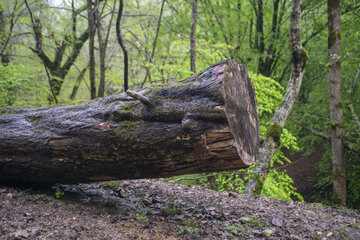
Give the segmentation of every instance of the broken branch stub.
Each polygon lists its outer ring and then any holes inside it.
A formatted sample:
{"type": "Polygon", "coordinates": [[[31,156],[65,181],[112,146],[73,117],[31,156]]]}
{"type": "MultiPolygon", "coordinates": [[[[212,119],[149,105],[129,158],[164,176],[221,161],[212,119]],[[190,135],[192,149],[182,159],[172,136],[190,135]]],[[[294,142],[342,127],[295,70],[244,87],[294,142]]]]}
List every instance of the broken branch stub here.
{"type": "Polygon", "coordinates": [[[254,89],[243,65],[234,60],[218,62],[200,73],[185,80],[164,85],[150,87],[137,92],[127,92],[132,97],[140,97],[139,101],[130,101],[126,94],[108,97],[77,105],[22,109],[0,109],[0,181],[20,181],[50,183],[73,183],[117,179],[167,177],[176,175],[229,170],[247,167],[254,163],[259,145],[259,131],[256,99],[254,89]]]}

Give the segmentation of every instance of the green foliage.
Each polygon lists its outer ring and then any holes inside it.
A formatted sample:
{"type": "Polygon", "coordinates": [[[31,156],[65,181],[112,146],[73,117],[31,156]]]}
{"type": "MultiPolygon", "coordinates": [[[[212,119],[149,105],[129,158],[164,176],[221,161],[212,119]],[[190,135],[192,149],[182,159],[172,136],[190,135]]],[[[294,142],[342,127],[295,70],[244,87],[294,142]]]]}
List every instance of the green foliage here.
{"type": "Polygon", "coordinates": [[[265,114],[268,116],[273,114],[276,109],[282,102],[283,95],[284,89],[280,84],[273,79],[268,77],[263,76],[260,74],[257,75],[253,73],[249,72],[249,76],[254,84],[259,109],[259,113],[260,119],[265,114]]]}
{"type": "Polygon", "coordinates": [[[273,141],[279,142],[281,134],[283,130],[283,129],[280,125],[276,124],[271,124],[273,125],[269,125],[266,130],[266,135],[267,137],[271,137],[275,140],[273,141]]]}
{"type": "MultiPolygon", "coordinates": [[[[183,40],[179,39],[175,39],[169,43],[169,52],[166,54],[173,56],[185,56],[185,58],[179,58],[173,59],[169,62],[165,62],[159,66],[152,63],[146,63],[144,66],[150,68],[153,82],[167,82],[176,79],[188,77],[193,74],[190,70],[190,62],[186,61],[188,53],[188,41],[183,40]]],[[[201,70],[207,68],[208,66],[226,58],[223,53],[228,49],[233,48],[229,45],[221,43],[213,44],[203,39],[198,39],[197,58],[197,63],[196,61],[197,69],[201,70]]]]}
{"type": "Polygon", "coordinates": [[[60,189],[56,189],[55,194],[55,198],[58,199],[65,195],[65,193],[60,189]]]}
{"type": "Polygon", "coordinates": [[[40,82],[34,79],[33,69],[30,68],[24,65],[15,65],[10,63],[6,66],[0,65],[0,107],[15,106],[21,106],[25,104],[28,106],[35,106],[39,104],[40,101],[45,102],[46,96],[49,93],[46,88],[44,88],[40,82]]]}
{"type": "Polygon", "coordinates": [[[261,194],[263,196],[273,197],[276,198],[289,201],[295,200],[304,201],[303,197],[298,193],[297,194],[296,189],[293,185],[293,181],[286,173],[286,171],[280,171],[276,169],[272,169],[268,174],[264,182],[264,185],[261,194]]]}
{"type": "Polygon", "coordinates": [[[149,221],[149,220],[146,215],[138,213],[136,213],[136,218],[135,216],[136,220],[145,222],[149,221]]]}
{"type": "Polygon", "coordinates": [[[177,214],[178,210],[177,206],[173,204],[171,204],[167,205],[164,209],[165,213],[168,215],[173,215],[177,214]]]}
{"type": "Polygon", "coordinates": [[[118,199],[114,198],[110,198],[106,200],[105,205],[106,206],[111,208],[115,207],[118,203],[119,202],[118,199]]]}
{"type": "Polygon", "coordinates": [[[179,226],[179,232],[178,230],[177,235],[181,235],[186,233],[193,234],[198,234],[199,230],[198,225],[193,219],[189,218],[185,218],[181,220],[184,226],[179,226]]]}
{"type": "Polygon", "coordinates": [[[254,227],[258,228],[262,228],[266,227],[266,224],[264,220],[258,217],[250,216],[248,217],[244,217],[244,219],[241,219],[242,224],[232,224],[227,226],[223,226],[222,228],[227,231],[231,232],[232,234],[241,238],[242,239],[246,239],[247,235],[251,233],[251,228],[255,228],[254,227]]]}
{"type": "Polygon", "coordinates": [[[244,238],[247,236],[243,233],[244,231],[243,226],[238,224],[234,225],[236,224],[232,224],[228,226],[224,226],[223,229],[230,232],[234,235],[242,238],[244,238]]]}
{"type": "Polygon", "coordinates": [[[237,173],[231,173],[233,174],[225,173],[219,174],[216,178],[215,183],[216,181],[217,186],[217,190],[222,191],[235,191],[239,193],[241,193],[243,192],[245,188],[245,184],[244,179],[239,176],[239,174],[245,174],[246,172],[246,170],[238,170],[237,173]]]}
{"type": "Polygon", "coordinates": [[[105,188],[106,187],[113,188],[119,187],[119,186],[121,182],[120,180],[117,180],[113,181],[108,181],[104,183],[105,188]]]}
{"type": "Polygon", "coordinates": [[[266,225],[265,221],[261,218],[256,216],[249,216],[249,221],[245,222],[245,227],[255,227],[262,228],[266,226],[266,225]]]}

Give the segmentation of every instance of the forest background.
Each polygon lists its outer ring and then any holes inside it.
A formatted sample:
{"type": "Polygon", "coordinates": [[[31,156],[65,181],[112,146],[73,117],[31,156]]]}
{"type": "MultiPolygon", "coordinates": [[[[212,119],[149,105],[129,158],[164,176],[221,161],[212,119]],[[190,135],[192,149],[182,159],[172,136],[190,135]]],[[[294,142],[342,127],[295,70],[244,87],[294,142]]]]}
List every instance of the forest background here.
{"type": "MultiPolygon", "coordinates": [[[[128,89],[137,89],[156,84],[164,84],[188,77],[223,59],[236,59],[241,63],[245,64],[254,83],[259,107],[261,139],[265,140],[270,119],[277,107],[282,104],[282,98],[291,73],[291,57],[289,45],[289,32],[291,1],[283,0],[211,0],[186,1],[172,0],[144,1],[136,0],[123,2],[123,11],[118,33],[116,28],[118,16],[119,2],[110,0],[82,1],[67,0],[61,1],[42,0],[28,1],[28,8],[23,0],[2,0],[0,4],[0,53],[1,57],[0,74],[0,107],[35,107],[58,103],[63,104],[73,104],[99,97],[117,94],[124,91],[125,66],[124,59],[128,57],[128,89]],[[193,3],[197,2],[197,21],[192,23],[193,3]],[[195,36],[191,34],[193,25],[197,26],[195,36]],[[91,64],[90,57],[94,56],[95,64],[91,64]],[[123,42],[119,46],[119,34],[123,42]],[[196,50],[192,47],[195,40],[196,50]]],[[[330,133],[333,126],[329,116],[329,97],[327,88],[328,50],[327,1],[304,0],[302,9],[301,40],[309,56],[301,88],[296,102],[280,138],[280,146],[275,153],[270,170],[261,190],[261,195],[274,197],[286,200],[304,200],[297,191],[292,180],[281,165],[291,165],[291,160],[285,156],[283,150],[298,151],[305,155],[318,151],[322,153],[318,163],[318,171],[310,180],[315,184],[311,198],[305,200],[327,204],[332,204],[332,178],[330,133]]],[[[341,4],[341,57],[342,106],[344,114],[347,207],[360,208],[360,101],[359,77],[360,72],[360,5],[357,0],[343,0],[341,4]]],[[[195,185],[203,185],[220,191],[227,190],[243,193],[253,167],[249,169],[229,172],[180,176],[170,180],[195,185]]]]}

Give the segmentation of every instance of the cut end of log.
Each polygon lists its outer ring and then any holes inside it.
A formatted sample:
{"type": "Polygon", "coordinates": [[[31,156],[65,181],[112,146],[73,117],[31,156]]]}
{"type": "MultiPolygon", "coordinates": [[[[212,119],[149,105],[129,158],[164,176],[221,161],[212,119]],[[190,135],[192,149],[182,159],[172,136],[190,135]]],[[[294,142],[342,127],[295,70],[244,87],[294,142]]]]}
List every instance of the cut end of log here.
{"type": "Polygon", "coordinates": [[[240,64],[235,60],[228,61],[225,71],[224,78],[222,82],[225,105],[225,112],[229,125],[230,131],[234,137],[236,149],[240,158],[246,166],[254,164],[259,150],[260,134],[259,130],[258,107],[255,95],[255,90],[244,65],[240,64]]]}

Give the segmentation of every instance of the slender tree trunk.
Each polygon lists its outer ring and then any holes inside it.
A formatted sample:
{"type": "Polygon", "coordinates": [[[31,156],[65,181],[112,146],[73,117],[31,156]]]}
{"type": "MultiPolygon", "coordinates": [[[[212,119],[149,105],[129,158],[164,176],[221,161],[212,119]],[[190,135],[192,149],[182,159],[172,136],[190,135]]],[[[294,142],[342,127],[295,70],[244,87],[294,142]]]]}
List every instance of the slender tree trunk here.
{"type": "Polygon", "coordinates": [[[123,8],[123,4],[124,6],[123,0],[119,0],[120,4],[119,5],[118,15],[116,23],[116,25],[117,39],[123,51],[124,57],[124,91],[127,91],[128,89],[128,53],[124,43],[121,35],[120,24],[122,16],[123,8]]]}
{"type": "Polygon", "coordinates": [[[197,0],[192,0],[191,4],[192,6],[192,16],[191,23],[190,42],[190,65],[191,69],[190,70],[194,73],[196,73],[196,33],[197,15],[197,0]]]}
{"type": "Polygon", "coordinates": [[[96,90],[95,71],[95,57],[94,48],[95,28],[95,23],[94,10],[92,7],[92,0],[87,0],[88,23],[89,39],[89,69],[90,87],[90,91],[91,99],[95,99],[96,97],[96,90]]]}
{"type": "Polygon", "coordinates": [[[328,53],[329,57],[328,78],[328,85],[330,104],[331,137],[332,147],[333,180],[333,199],[336,204],[346,205],[346,177],[344,153],[344,144],[343,115],[341,99],[340,61],[340,0],[328,0],[328,53]]]}
{"type": "Polygon", "coordinates": [[[31,20],[33,28],[35,34],[35,38],[37,45],[37,53],[40,58],[41,59],[47,76],[50,89],[52,95],[49,95],[49,104],[51,104],[53,99],[57,105],[58,102],[57,100],[57,96],[60,92],[60,88],[59,87],[57,92],[55,89],[54,84],[52,79],[50,76],[47,65],[49,59],[43,53],[42,44],[41,25],[40,21],[34,19],[32,12],[27,2],[27,0],[25,0],[25,3],[30,15],[31,20]]]}
{"type": "MultiPolygon", "coordinates": [[[[99,8],[98,6],[95,13],[96,13],[98,36],[99,45],[100,59],[100,79],[98,93],[98,97],[102,97],[105,95],[106,71],[107,63],[106,59],[106,55],[109,37],[110,35],[113,18],[114,14],[111,14],[111,17],[108,25],[106,35],[104,40],[103,38],[103,34],[101,21],[101,17],[99,13],[99,8]]],[[[116,5],[116,1],[114,1],[112,9],[112,12],[116,11],[115,10],[116,5]]],[[[99,0],[96,0],[96,5],[99,5],[99,0]]],[[[111,57],[109,57],[108,60],[109,61],[111,57]]]]}
{"type": "MultiPolygon", "coordinates": [[[[153,59],[155,55],[155,51],[158,37],[160,29],[162,17],[163,16],[163,12],[165,1],[166,0],[163,0],[162,3],[159,16],[156,32],[153,44],[153,46],[149,61],[151,64],[153,61],[153,59]]],[[[151,81],[150,69],[148,66],[146,69],[146,74],[143,81],[141,85],[141,89],[143,87],[146,81],[146,80],[148,76],[151,81]]]]}
{"type": "Polygon", "coordinates": [[[265,48],[264,36],[263,21],[263,0],[255,0],[251,2],[255,11],[256,18],[256,22],[255,26],[256,30],[254,48],[258,50],[259,57],[258,58],[258,72],[262,74],[263,74],[263,70],[262,68],[264,63],[263,62],[263,56],[265,48]]]}
{"type": "MultiPolygon", "coordinates": [[[[269,133],[277,129],[282,129],[290,113],[301,86],[303,76],[307,59],[307,54],[300,41],[300,30],[301,10],[302,0],[293,0],[291,13],[290,34],[290,46],[292,57],[292,70],[286,93],[283,98],[283,104],[277,108],[268,127],[269,133]]],[[[253,173],[245,189],[245,193],[252,194],[260,194],[264,180],[265,180],[272,158],[279,143],[280,135],[268,134],[268,135],[262,146],[261,150],[258,156],[258,162],[255,166],[253,173]]]]}
{"type": "Polygon", "coordinates": [[[351,85],[348,87],[346,89],[347,95],[346,93],[347,101],[347,105],[349,112],[350,110],[351,115],[357,126],[357,132],[360,137],[360,121],[358,116],[355,110],[354,104],[352,99],[353,93],[354,95],[354,90],[358,83],[357,83],[359,79],[360,75],[360,64],[357,71],[357,72],[353,81],[351,85]]]}
{"type": "MultiPolygon", "coordinates": [[[[99,13],[99,7],[97,7],[95,12],[96,16],[97,26],[97,32],[99,48],[100,66],[100,78],[98,92],[98,97],[104,97],[105,87],[105,65],[106,49],[103,37],[102,25],[101,21],[101,17],[99,13]]],[[[96,6],[99,6],[99,0],[95,0],[96,4],[96,6]]]]}
{"type": "Polygon", "coordinates": [[[78,76],[75,83],[71,94],[70,97],[71,100],[75,100],[81,81],[84,79],[84,75],[86,71],[88,68],[88,66],[87,66],[85,67],[84,67],[78,76]]]}
{"type": "Polygon", "coordinates": [[[274,0],[273,3],[273,13],[272,20],[271,37],[268,45],[267,52],[266,56],[264,56],[264,59],[261,64],[259,72],[263,74],[265,76],[270,76],[271,74],[272,67],[275,60],[276,46],[277,37],[278,21],[278,13],[280,0],[274,0]]]}
{"type": "Polygon", "coordinates": [[[252,49],[253,47],[252,33],[253,25],[253,20],[251,17],[250,21],[250,25],[249,36],[249,48],[252,49]]]}
{"type": "Polygon", "coordinates": [[[0,48],[0,54],[1,60],[3,65],[6,66],[9,64],[10,60],[9,56],[6,52],[7,45],[9,44],[10,40],[16,20],[15,17],[16,16],[15,13],[17,6],[17,0],[16,0],[14,4],[13,9],[10,20],[10,26],[9,31],[10,32],[6,33],[4,17],[3,11],[1,5],[0,8],[0,34],[3,36],[7,35],[7,36],[4,42],[0,48]]]}

